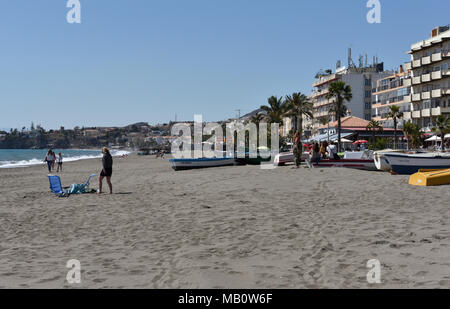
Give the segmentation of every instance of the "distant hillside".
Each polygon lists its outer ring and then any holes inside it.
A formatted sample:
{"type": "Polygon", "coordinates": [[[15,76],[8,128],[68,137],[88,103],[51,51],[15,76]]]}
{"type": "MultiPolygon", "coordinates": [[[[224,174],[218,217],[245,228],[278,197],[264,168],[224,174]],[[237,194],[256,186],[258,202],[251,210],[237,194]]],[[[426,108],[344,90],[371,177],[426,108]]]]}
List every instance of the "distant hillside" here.
{"type": "Polygon", "coordinates": [[[265,111],[261,109],[257,109],[241,117],[241,119],[248,119],[260,113],[264,113],[265,115],[265,111]]]}

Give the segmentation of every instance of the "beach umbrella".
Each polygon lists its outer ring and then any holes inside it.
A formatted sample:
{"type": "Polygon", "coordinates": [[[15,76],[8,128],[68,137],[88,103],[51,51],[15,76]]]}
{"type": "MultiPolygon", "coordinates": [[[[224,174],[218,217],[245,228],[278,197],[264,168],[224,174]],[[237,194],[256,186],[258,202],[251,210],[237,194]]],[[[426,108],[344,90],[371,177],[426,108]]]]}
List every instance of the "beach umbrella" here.
{"type": "Polygon", "coordinates": [[[360,140],[356,141],[352,144],[356,145],[361,144],[365,144],[370,143],[366,140],[360,140]]]}
{"type": "Polygon", "coordinates": [[[441,138],[436,135],[434,136],[433,136],[425,140],[426,142],[441,141],[441,138]]]}

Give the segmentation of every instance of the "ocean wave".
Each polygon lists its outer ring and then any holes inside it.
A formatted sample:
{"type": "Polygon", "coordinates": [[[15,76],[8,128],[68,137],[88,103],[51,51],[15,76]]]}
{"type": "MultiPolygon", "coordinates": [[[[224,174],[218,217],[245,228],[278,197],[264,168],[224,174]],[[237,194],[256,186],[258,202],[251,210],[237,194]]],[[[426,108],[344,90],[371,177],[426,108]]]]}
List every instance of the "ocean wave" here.
{"type": "MultiPolygon", "coordinates": [[[[41,159],[34,158],[29,160],[13,161],[0,161],[0,168],[13,168],[28,167],[43,164],[47,164],[41,159]]],[[[102,153],[97,155],[85,155],[69,157],[64,157],[64,162],[71,162],[90,159],[97,159],[102,158],[102,153]]],[[[127,155],[131,153],[130,151],[118,150],[111,150],[111,156],[115,157],[127,155]]]]}

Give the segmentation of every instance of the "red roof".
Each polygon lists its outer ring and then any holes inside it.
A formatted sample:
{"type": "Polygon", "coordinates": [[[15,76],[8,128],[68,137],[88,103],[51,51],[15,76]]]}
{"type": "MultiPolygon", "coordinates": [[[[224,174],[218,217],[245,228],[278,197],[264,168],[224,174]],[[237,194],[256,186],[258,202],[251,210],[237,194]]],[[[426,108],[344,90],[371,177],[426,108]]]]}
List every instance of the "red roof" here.
{"type": "MultiPolygon", "coordinates": [[[[352,130],[364,128],[365,130],[366,128],[370,122],[364,119],[352,116],[348,116],[348,117],[341,118],[341,128],[344,129],[348,129],[352,130]]],[[[332,121],[329,125],[331,127],[337,127],[337,121],[333,122],[332,121]]],[[[324,125],[319,128],[326,128],[329,126],[328,125],[324,125]]]]}

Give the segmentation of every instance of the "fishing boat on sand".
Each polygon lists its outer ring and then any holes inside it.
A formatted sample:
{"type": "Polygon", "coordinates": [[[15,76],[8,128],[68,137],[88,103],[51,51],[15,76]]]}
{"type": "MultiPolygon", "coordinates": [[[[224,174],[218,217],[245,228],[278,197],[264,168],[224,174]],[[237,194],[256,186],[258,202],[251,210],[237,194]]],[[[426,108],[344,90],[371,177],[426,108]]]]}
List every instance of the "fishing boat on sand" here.
{"type": "Polygon", "coordinates": [[[346,152],[343,159],[338,160],[330,159],[321,159],[318,163],[312,162],[310,163],[315,167],[319,167],[317,168],[326,167],[339,167],[356,169],[373,171],[377,171],[373,157],[373,151],[362,151],[360,152],[346,152]]]}
{"type": "MultiPolygon", "coordinates": [[[[294,153],[292,152],[282,152],[284,153],[279,153],[279,154],[275,156],[274,163],[275,166],[283,166],[287,163],[293,163],[295,158],[294,153]]],[[[301,161],[304,161],[308,159],[309,158],[309,154],[308,152],[304,152],[302,155],[301,161]]]]}
{"type": "Polygon", "coordinates": [[[415,154],[393,153],[385,153],[384,155],[388,163],[391,167],[393,173],[404,175],[411,175],[417,172],[422,169],[450,169],[450,153],[421,153],[415,154]]]}
{"type": "Polygon", "coordinates": [[[387,150],[376,151],[374,154],[374,162],[377,169],[382,171],[389,172],[392,170],[392,169],[385,156],[386,153],[395,153],[393,152],[400,153],[404,153],[404,151],[403,150],[399,150],[385,149],[387,150]]]}
{"type": "Polygon", "coordinates": [[[235,158],[231,157],[226,157],[222,158],[204,158],[172,159],[168,161],[172,164],[172,167],[175,171],[184,170],[217,167],[230,166],[235,165],[235,158]]]}

